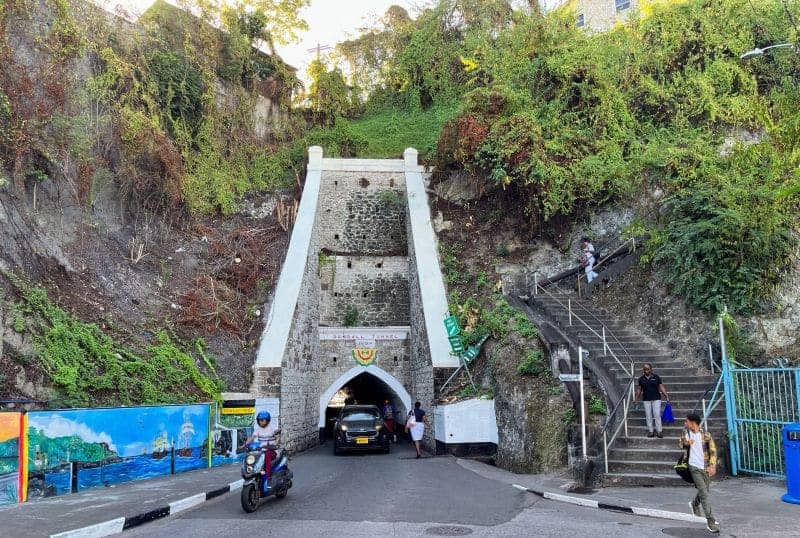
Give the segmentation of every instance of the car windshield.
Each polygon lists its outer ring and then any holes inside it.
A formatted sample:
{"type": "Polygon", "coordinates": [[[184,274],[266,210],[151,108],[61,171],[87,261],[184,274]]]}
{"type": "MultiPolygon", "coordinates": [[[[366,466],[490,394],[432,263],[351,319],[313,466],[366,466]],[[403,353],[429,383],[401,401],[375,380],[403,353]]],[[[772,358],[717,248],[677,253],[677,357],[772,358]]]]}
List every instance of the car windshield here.
{"type": "Polygon", "coordinates": [[[342,420],[347,422],[364,421],[373,421],[378,420],[379,417],[375,413],[367,411],[353,411],[347,413],[343,415],[342,420]]]}

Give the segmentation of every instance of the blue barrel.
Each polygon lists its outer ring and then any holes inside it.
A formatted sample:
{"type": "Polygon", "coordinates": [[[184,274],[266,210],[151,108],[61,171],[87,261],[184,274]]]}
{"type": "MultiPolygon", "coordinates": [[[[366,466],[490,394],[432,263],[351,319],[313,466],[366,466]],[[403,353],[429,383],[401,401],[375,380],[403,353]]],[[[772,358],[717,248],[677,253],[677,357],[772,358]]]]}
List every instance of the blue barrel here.
{"type": "Polygon", "coordinates": [[[782,432],[786,471],[787,493],[781,498],[784,502],[796,504],[800,504],[800,422],[789,424],[783,428],[782,432]]]}

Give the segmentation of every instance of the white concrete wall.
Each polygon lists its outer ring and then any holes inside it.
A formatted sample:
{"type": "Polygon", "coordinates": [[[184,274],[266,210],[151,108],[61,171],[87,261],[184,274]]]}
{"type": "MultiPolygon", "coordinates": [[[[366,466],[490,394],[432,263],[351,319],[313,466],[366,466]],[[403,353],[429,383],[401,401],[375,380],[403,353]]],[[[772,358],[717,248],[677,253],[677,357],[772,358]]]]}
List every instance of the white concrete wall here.
{"type": "Polygon", "coordinates": [[[458,357],[452,355],[443,322],[449,311],[447,297],[438,257],[438,244],[431,220],[431,215],[421,169],[417,164],[417,150],[410,148],[405,151],[405,170],[410,226],[414,252],[425,321],[425,326],[433,368],[459,367],[458,357]]]}
{"type": "Polygon", "coordinates": [[[434,407],[435,439],[446,444],[467,443],[498,443],[498,435],[495,411],[494,400],[476,399],[471,399],[452,404],[434,407]]]}

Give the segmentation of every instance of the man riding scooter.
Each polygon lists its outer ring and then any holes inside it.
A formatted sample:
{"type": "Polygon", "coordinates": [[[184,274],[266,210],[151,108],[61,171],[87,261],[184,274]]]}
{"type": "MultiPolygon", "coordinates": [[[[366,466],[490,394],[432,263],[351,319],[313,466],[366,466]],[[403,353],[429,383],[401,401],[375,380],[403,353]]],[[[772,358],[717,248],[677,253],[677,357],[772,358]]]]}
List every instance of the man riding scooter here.
{"type": "Polygon", "coordinates": [[[280,438],[280,429],[271,424],[271,416],[269,412],[265,411],[260,411],[256,418],[257,425],[254,429],[253,433],[245,442],[243,448],[247,446],[255,440],[258,440],[262,447],[265,448],[265,464],[264,468],[266,480],[267,490],[269,490],[272,467],[272,462],[277,455],[274,448],[278,443],[280,438]]]}

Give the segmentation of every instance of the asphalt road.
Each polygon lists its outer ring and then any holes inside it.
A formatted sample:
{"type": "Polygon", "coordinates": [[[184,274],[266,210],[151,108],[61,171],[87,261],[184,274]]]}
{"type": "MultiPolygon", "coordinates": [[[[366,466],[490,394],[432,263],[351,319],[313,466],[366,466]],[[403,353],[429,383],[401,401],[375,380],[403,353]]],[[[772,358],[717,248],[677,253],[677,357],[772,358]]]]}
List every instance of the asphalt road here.
{"type": "Polygon", "coordinates": [[[651,536],[708,536],[704,529],[684,527],[671,522],[606,512],[544,500],[498,481],[483,477],[459,465],[454,458],[445,456],[415,459],[411,447],[395,445],[390,455],[376,454],[333,456],[329,444],[296,456],[290,463],[295,475],[294,486],[285,500],[271,499],[253,514],[246,514],[241,510],[238,492],[210,501],[191,511],[127,531],[124,536],[191,538],[242,536],[336,537],[409,536],[594,536],[634,537],[651,536]]]}

